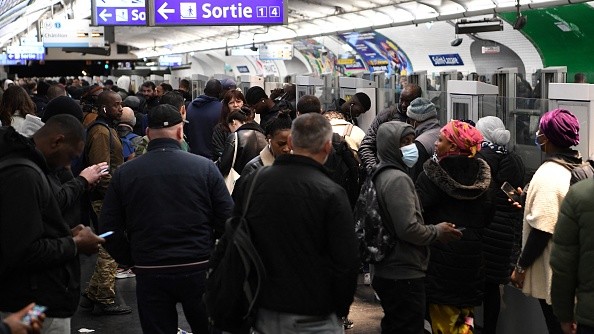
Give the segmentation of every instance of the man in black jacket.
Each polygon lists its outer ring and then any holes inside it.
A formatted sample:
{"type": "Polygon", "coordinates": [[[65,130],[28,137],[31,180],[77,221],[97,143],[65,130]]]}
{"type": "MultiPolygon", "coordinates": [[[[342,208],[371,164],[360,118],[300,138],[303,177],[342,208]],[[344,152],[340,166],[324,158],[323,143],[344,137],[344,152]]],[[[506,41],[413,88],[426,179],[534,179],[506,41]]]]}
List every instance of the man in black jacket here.
{"type": "Polygon", "coordinates": [[[377,150],[376,137],[379,126],[384,123],[390,121],[398,121],[407,122],[407,109],[411,102],[422,95],[422,90],[417,84],[407,84],[401,94],[397,108],[392,107],[384,110],[378,114],[368,129],[359,149],[359,157],[367,175],[371,175],[376,166],[379,162],[377,155],[377,150]]]}
{"type": "MultiPolygon", "coordinates": [[[[246,217],[252,232],[252,238],[267,270],[267,277],[259,297],[255,330],[260,333],[303,332],[343,333],[343,325],[339,318],[347,315],[355,291],[359,262],[352,212],[345,191],[329,177],[323,166],[332,148],[332,126],[321,114],[311,113],[295,118],[288,142],[294,154],[278,156],[272,166],[260,173],[246,217]]],[[[238,198],[235,210],[237,214],[242,209],[245,193],[239,189],[238,198]]],[[[251,183],[249,178],[242,186],[246,187],[251,183]]]]}
{"type": "Polygon", "coordinates": [[[20,135],[11,127],[0,128],[0,160],[15,158],[21,158],[31,162],[38,167],[18,165],[11,165],[0,170],[0,272],[0,312],[16,312],[33,301],[47,307],[48,327],[60,333],[70,333],[70,318],[76,310],[80,291],[80,266],[77,254],[91,254],[98,251],[99,245],[105,240],[95,235],[89,227],[77,226],[71,230],[63,218],[57,201],[50,189],[46,176],[50,171],[66,167],[73,158],[82,153],[84,142],[84,130],[81,122],[71,115],[57,115],[48,120],[46,124],[36,132],[31,140],[20,135]]]}
{"type": "Polygon", "coordinates": [[[177,328],[177,317],[176,304],[181,303],[193,333],[208,333],[208,322],[202,301],[206,271],[214,242],[214,230],[223,231],[225,221],[230,215],[233,203],[220,173],[210,159],[182,151],[180,142],[183,138],[183,120],[178,108],[165,104],[156,107],[149,111],[149,126],[147,134],[150,140],[147,152],[123,165],[115,172],[104,201],[100,219],[100,232],[115,231],[106,244],[107,250],[119,264],[135,265],[137,298],[141,325],[144,333],[175,333],[177,328]]]}

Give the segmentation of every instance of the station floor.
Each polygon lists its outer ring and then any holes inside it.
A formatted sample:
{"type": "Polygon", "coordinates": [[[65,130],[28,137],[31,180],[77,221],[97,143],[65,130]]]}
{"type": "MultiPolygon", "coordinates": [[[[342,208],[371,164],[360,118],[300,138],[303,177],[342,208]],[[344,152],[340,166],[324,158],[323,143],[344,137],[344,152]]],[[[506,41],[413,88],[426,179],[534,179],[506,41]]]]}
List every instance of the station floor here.
{"type": "MultiPolygon", "coordinates": [[[[96,315],[83,311],[79,308],[73,317],[71,322],[72,334],[82,333],[105,334],[123,333],[130,334],[142,333],[137,310],[135,290],[135,278],[116,279],[117,302],[131,306],[133,310],[132,314],[107,316],[101,315],[96,315]]],[[[346,334],[371,334],[380,333],[380,321],[383,316],[383,312],[379,303],[375,301],[374,293],[371,287],[359,283],[355,296],[355,300],[351,307],[349,318],[354,322],[354,328],[345,331],[346,334]]],[[[81,285],[83,289],[87,286],[95,264],[96,257],[81,255],[82,270],[81,285]]],[[[186,331],[191,331],[178,304],[178,327],[186,331]]]]}

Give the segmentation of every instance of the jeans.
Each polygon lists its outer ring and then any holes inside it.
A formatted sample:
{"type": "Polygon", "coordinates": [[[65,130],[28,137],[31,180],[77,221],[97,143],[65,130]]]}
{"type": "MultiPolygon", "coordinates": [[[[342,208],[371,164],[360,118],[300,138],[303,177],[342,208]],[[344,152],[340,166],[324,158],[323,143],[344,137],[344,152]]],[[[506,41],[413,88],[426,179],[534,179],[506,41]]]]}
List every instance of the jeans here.
{"type": "Polygon", "coordinates": [[[308,333],[333,334],[344,334],[343,322],[334,314],[323,316],[316,316],[292,314],[288,313],[283,313],[265,309],[258,309],[256,322],[254,330],[258,334],[275,334],[279,333],[288,334],[308,333]]]}
{"type": "Polygon", "coordinates": [[[168,334],[177,332],[178,324],[177,303],[181,303],[184,313],[193,333],[208,333],[208,319],[202,297],[205,287],[206,270],[201,270],[177,273],[163,274],[136,274],[136,290],[139,316],[143,333],[148,334],[168,334]]]}
{"type": "Polygon", "coordinates": [[[424,317],[426,309],[426,303],[424,278],[401,280],[397,280],[387,279],[375,276],[372,285],[381,300],[381,305],[384,311],[384,316],[381,322],[381,327],[382,333],[424,334],[424,317]]]}

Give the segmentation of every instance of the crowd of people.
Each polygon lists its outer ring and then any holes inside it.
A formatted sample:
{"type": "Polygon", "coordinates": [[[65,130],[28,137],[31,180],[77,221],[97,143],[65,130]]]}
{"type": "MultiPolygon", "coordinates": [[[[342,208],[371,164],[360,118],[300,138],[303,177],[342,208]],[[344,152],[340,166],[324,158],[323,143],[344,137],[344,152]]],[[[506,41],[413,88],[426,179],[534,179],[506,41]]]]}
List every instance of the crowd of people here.
{"type": "Polygon", "coordinates": [[[364,179],[373,180],[382,221],[396,241],[384,259],[373,265],[371,284],[383,308],[382,333],[475,333],[475,307],[484,306],[482,333],[496,333],[501,300],[501,286],[510,283],[539,301],[549,333],[594,333],[591,291],[594,279],[587,267],[593,245],[589,224],[593,170],[573,147],[579,144],[579,121],[569,110],[555,109],[542,115],[534,140],[546,158],[529,181],[521,159],[509,148],[510,134],[501,119],[493,116],[439,123],[438,110],[415,84],[405,84],[397,104],[378,113],[368,130],[357,127],[357,117],[372,109],[371,98],[362,92],[334,104],[333,110],[324,110],[317,96],[307,95],[295,99],[294,85],[268,95],[260,86],[250,87],[244,95],[233,80],[208,80],[202,94],[191,99],[187,79],[175,90],[167,83],[144,82],[135,94],[108,81],[93,85],[63,79],[58,80],[4,81],[0,106],[0,306],[1,318],[0,333],[71,333],[70,319],[77,310],[106,315],[130,314],[133,307],[116,303],[115,277],[135,277],[139,323],[144,333],[176,333],[178,326],[176,304],[180,303],[193,333],[216,333],[203,301],[208,275],[220,266],[232,237],[226,220],[245,211],[251,238],[268,274],[256,299],[252,328],[259,333],[341,333],[355,325],[348,317],[360,272],[369,268],[360,262],[353,212],[364,179]],[[79,254],[97,254],[94,271],[87,287],[81,286],[79,254]],[[48,308],[27,324],[18,321],[34,308],[33,302],[48,308]],[[500,188],[507,183],[517,190],[513,202],[500,188]]]}

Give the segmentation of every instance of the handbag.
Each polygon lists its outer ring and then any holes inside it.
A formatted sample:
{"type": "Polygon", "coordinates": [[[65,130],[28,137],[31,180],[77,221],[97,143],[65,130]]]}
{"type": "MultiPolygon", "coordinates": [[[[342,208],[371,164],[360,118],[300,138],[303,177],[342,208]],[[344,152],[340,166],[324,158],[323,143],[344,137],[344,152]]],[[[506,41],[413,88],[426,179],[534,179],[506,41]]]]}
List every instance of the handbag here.
{"type": "Polygon", "coordinates": [[[230,172],[224,177],[226,186],[230,194],[233,192],[234,186],[237,180],[240,176],[240,174],[234,169],[234,165],[236,161],[237,154],[238,140],[238,136],[237,132],[234,132],[234,152],[230,172]]]}

